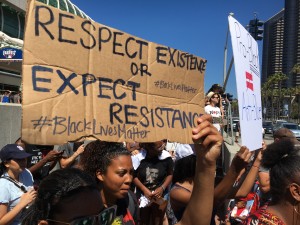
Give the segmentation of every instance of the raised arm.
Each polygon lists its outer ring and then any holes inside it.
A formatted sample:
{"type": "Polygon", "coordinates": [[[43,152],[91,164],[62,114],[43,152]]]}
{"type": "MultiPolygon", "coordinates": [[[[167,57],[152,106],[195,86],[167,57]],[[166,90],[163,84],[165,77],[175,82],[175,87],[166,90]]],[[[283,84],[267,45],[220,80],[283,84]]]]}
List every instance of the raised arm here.
{"type": "Polygon", "coordinates": [[[196,156],[197,160],[196,171],[194,182],[194,186],[191,197],[190,201],[183,215],[182,219],[177,223],[180,225],[191,225],[195,224],[200,225],[205,225],[210,224],[212,213],[213,207],[214,185],[215,174],[216,166],[216,160],[220,153],[221,146],[223,139],[219,132],[217,130],[211,123],[211,115],[204,115],[197,119],[198,126],[192,130],[192,138],[195,144],[196,156]]]}
{"type": "Polygon", "coordinates": [[[236,198],[239,197],[246,197],[251,190],[257,178],[259,169],[260,168],[262,156],[263,148],[258,150],[259,151],[256,158],[253,163],[249,171],[241,185],[235,196],[236,198]]]}
{"type": "Polygon", "coordinates": [[[30,167],[29,170],[32,174],[34,174],[40,170],[43,166],[49,162],[51,162],[50,169],[51,170],[56,163],[61,157],[62,153],[61,153],[56,150],[51,150],[47,155],[38,162],[30,167]]]}
{"type": "Polygon", "coordinates": [[[214,193],[214,206],[217,207],[226,199],[228,195],[231,191],[234,183],[237,179],[242,170],[246,167],[250,160],[252,154],[249,150],[249,149],[244,146],[242,146],[238,152],[237,152],[232,161],[227,173],[220,183],[216,186],[214,193]]]}
{"type": "Polygon", "coordinates": [[[85,147],[83,143],[72,155],[67,158],[62,157],[61,159],[60,157],[60,164],[62,168],[66,168],[70,166],[75,161],[78,156],[84,152],[84,147],[85,147]]]}

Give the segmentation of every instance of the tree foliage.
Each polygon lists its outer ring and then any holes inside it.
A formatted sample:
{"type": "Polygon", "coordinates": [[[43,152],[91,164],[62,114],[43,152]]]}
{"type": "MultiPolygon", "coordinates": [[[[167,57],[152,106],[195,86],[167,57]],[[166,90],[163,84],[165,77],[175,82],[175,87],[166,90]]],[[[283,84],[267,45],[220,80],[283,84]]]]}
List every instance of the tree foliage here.
{"type": "MultiPolygon", "coordinates": [[[[277,73],[267,78],[269,79],[262,85],[261,91],[263,108],[269,109],[268,112],[272,119],[278,118],[286,115],[284,108],[284,103],[288,105],[288,109],[287,116],[298,117],[299,115],[299,103],[300,87],[290,88],[285,87],[285,82],[288,78],[288,76],[282,73],[277,73]],[[294,106],[297,105],[297,107],[294,106]]],[[[294,73],[300,73],[300,65],[296,64],[291,72],[294,73]]]]}

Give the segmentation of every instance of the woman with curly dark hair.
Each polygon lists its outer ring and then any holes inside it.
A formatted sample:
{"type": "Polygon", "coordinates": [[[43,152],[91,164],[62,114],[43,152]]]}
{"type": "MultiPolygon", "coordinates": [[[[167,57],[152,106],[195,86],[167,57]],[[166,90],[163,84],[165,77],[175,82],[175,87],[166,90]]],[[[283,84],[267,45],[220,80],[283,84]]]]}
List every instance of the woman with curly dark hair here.
{"type": "Polygon", "coordinates": [[[99,213],[103,211],[103,204],[96,183],[93,178],[81,170],[73,168],[69,168],[67,169],[57,170],[46,177],[40,184],[37,197],[35,201],[26,212],[26,214],[22,222],[23,225],[34,225],[63,224],[94,224],[94,222],[103,219],[99,213]]]}
{"type": "Polygon", "coordinates": [[[138,211],[137,202],[134,194],[130,191],[130,187],[133,177],[133,169],[130,152],[126,149],[122,143],[109,142],[97,140],[90,143],[86,146],[84,151],[81,155],[79,166],[85,171],[95,178],[96,181],[101,189],[100,191],[101,197],[105,207],[109,207],[117,204],[117,212],[115,222],[119,222],[121,224],[127,224],[129,225],[137,223],[138,219],[138,211]]]}
{"type": "Polygon", "coordinates": [[[299,142],[296,143],[290,140],[282,140],[269,145],[263,155],[262,162],[262,167],[270,169],[270,187],[271,201],[269,204],[262,207],[256,212],[248,217],[245,224],[267,224],[290,225],[300,225],[300,147],[299,142]]]}
{"type": "MultiPolygon", "coordinates": [[[[131,173],[125,170],[131,170],[132,166],[131,160],[127,161],[128,152],[122,144],[110,143],[102,143],[98,141],[89,147],[98,148],[91,152],[99,155],[94,157],[91,153],[84,162],[83,169],[89,164],[93,166],[88,170],[94,174],[94,179],[90,178],[84,172],[77,169],[66,169],[55,171],[43,180],[39,188],[37,201],[30,208],[23,224],[26,225],[30,224],[34,225],[63,224],[79,225],[86,224],[90,225],[113,224],[132,224],[129,222],[115,221],[113,216],[115,211],[113,206],[106,210],[101,211],[103,207],[102,198],[106,206],[113,204],[112,200],[119,201],[118,196],[126,196],[132,179],[131,173]],[[95,186],[94,181],[97,177],[98,183],[103,186],[103,191],[99,191],[95,186]],[[112,220],[102,220],[112,218],[112,220]],[[93,173],[93,169],[97,170],[93,173]],[[100,148],[109,146],[103,149],[100,148]]],[[[205,225],[209,224],[212,212],[213,204],[213,195],[214,177],[216,166],[216,161],[220,153],[222,141],[222,136],[211,123],[211,115],[204,115],[197,120],[197,126],[192,131],[192,139],[195,144],[196,157],[197,159],[194,183],[194,187],[190,201],[181,220],[177,225],[189,225],[194,224],[201,225],[205,225]]]]}

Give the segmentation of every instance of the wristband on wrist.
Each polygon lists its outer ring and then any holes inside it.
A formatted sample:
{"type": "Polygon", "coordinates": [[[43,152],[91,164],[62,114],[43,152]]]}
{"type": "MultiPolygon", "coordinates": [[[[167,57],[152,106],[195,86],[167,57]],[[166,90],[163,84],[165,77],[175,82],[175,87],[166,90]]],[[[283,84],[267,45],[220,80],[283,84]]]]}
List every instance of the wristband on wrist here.
{"type": "Polygon", "coordinates": [[[253,165],[252,166],[252,167],[261,168],[259,166],[253,165]]]}
{"type": "Polygon", "coordinates": [[[163,190],[164,192],[165,190],[165,188],[162,184],[161,187],[163,190]]]}

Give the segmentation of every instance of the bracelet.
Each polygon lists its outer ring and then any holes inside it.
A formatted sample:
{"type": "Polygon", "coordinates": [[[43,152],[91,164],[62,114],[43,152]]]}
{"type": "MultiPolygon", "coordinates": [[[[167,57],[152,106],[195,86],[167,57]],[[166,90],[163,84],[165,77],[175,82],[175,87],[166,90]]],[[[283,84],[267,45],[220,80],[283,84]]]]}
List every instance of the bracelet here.
{"type": "Polygon", "coordinates": [[[253,165],[252,166],[252,167],[261,168],[259,166],[253,165]]]}
{"type": "Polygon", "coordinates": [[[163,190],[164,192],[165,190],[165,189],[163,185],[161,185],[161,187],[163,190]]]}

